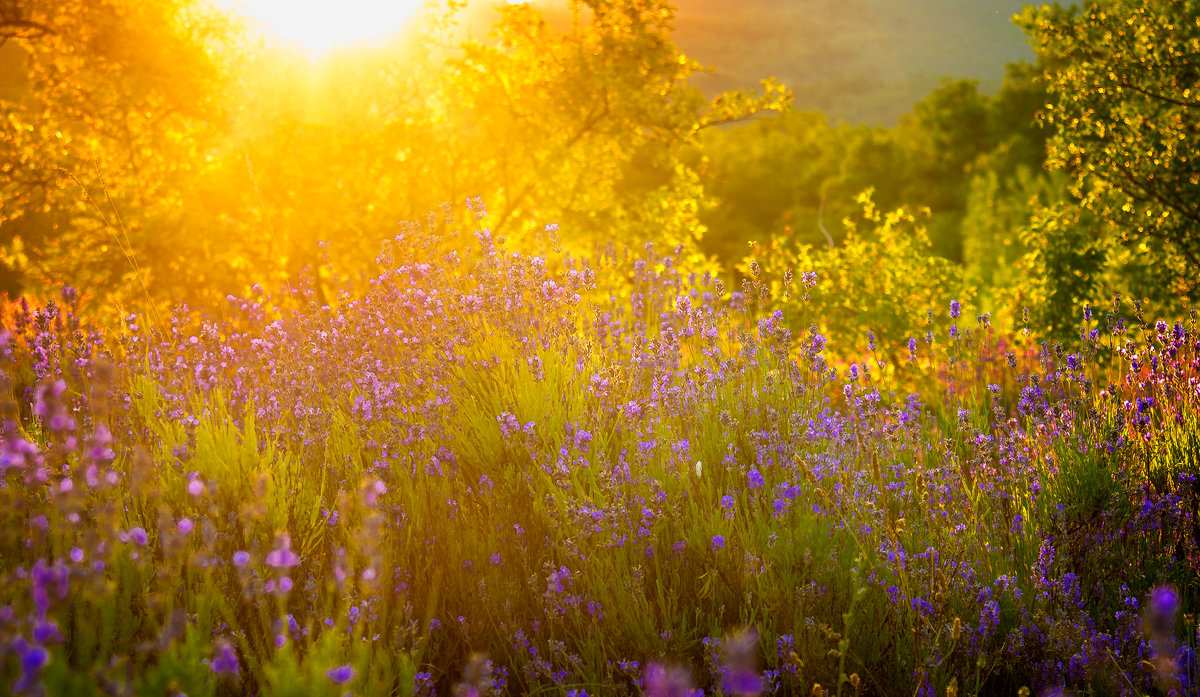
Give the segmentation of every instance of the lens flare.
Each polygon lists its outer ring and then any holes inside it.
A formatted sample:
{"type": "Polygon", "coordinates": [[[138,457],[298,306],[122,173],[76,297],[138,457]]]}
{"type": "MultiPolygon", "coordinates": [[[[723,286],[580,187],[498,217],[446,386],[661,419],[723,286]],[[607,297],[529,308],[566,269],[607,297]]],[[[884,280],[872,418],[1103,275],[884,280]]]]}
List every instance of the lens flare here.
{"type": "Polygon", "coordinates": [[[333,49],[382,39],[396,32],[421,9],[424,0],[279,0],[217,0],[218,4],[234,10],[245,16],[282,41],[301,46],[312,54],[323,54],[333,49]]]}

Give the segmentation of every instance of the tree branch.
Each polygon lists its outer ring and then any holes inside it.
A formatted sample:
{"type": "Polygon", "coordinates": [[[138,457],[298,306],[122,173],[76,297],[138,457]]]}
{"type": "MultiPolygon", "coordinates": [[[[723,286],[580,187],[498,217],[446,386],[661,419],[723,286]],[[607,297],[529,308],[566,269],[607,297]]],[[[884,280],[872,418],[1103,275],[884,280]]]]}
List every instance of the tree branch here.
{"type": "Polygon", "coordinates": [[[1194,100],[1182,100],[1173,98],[1144,89],[1126,80],[1120,80],[1116,83],[1122,87],[1132,90],[1152,99],[1187,108],[1194,107],[1200,107],[1200,101],[1194,100]]]}
{"type": "Polygon", "coordinates": [[[14,18],[4,18],[0,17],[0,37],[5,41],[11,38],[17,38],[31,32],[38,36],[53,35],[57,35],[56,31],[47,25],[29,20],[14,18]]]}

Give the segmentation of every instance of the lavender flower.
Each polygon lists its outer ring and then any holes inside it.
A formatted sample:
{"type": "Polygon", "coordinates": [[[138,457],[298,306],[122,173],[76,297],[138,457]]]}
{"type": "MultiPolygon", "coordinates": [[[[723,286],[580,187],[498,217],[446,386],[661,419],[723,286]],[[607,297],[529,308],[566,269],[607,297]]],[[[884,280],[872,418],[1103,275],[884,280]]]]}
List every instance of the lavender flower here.
{"type": "Polygon", "coordinates": [[[289,568],[299,564],[299,557],[291,551],[291,543],[290,536],[285,534],[280,536],[275,549],[268,553],[265,559],[265,563],[269,566],[275,568],[289,568]]]}
{"type": "Polygon", "coordinates": [[[351,664],[347,664],[326,670],[326,677],[335,685],[343,685],[353,680],[356,676],[356,672],[351,664]]]}
{"type": "Polygon", "coordinates": [[[702,697],[704,691],[694,688],[689,670],[683,667],[652,662],[647,664],[644,679],[644,693],[646,697],[702,697]]]}
{"type": "Polygon", "coordinates": [[[218,675],[222,675],[237,676],[240,671],[240,664],[236,653],[231,645],[227,642],[220,642],[217,647],[215,656],[210,663],[210,667],[213,672],[218,675]]]}
{"type": "Polygon", "coordinates": [[[49,662],[50,657],[49,653],[43,646],[27,643],[24,638],[19,637],[12,642],[12,649],[19,659],[19,675],[12,687],[14,693],[41,693],[41,673],[43,669],[49,662]]]}
{"type": "Polygon", "coordinates": [[[723,689],[728,694],[746,697],[759,695],[765,688],[764,678],[757,668],[759,636],[756,630],[750,629],[726,638],[721,645],[723,680],[723,689]]]}

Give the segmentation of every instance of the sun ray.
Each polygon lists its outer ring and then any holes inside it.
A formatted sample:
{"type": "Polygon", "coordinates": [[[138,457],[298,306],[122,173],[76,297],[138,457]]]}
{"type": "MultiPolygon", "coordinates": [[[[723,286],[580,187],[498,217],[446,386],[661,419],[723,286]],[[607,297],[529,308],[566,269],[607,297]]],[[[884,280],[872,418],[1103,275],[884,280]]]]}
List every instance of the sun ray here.
{"type": "Polygon", "coordinates": [[[385,38],[399,30],[418,13],[424,0],[217,0],[218,4],[232,9],[246,16],[283,42],[299,45],[314,55],[323,54],[333,49],[385,38]]]}

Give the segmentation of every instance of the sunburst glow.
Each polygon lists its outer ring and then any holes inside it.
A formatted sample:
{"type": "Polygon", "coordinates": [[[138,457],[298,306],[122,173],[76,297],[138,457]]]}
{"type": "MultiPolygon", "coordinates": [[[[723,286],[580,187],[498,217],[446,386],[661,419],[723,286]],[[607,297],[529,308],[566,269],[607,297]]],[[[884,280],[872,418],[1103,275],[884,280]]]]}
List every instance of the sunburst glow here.
{"type": "Polygon", "coordinates": [[[218,0],[218,3],[242,13],[282,40],[302,46],[311,53],[320,54],[334,48],[382,38],[395,32],[421,9],[424,0],[218,0]]]}

